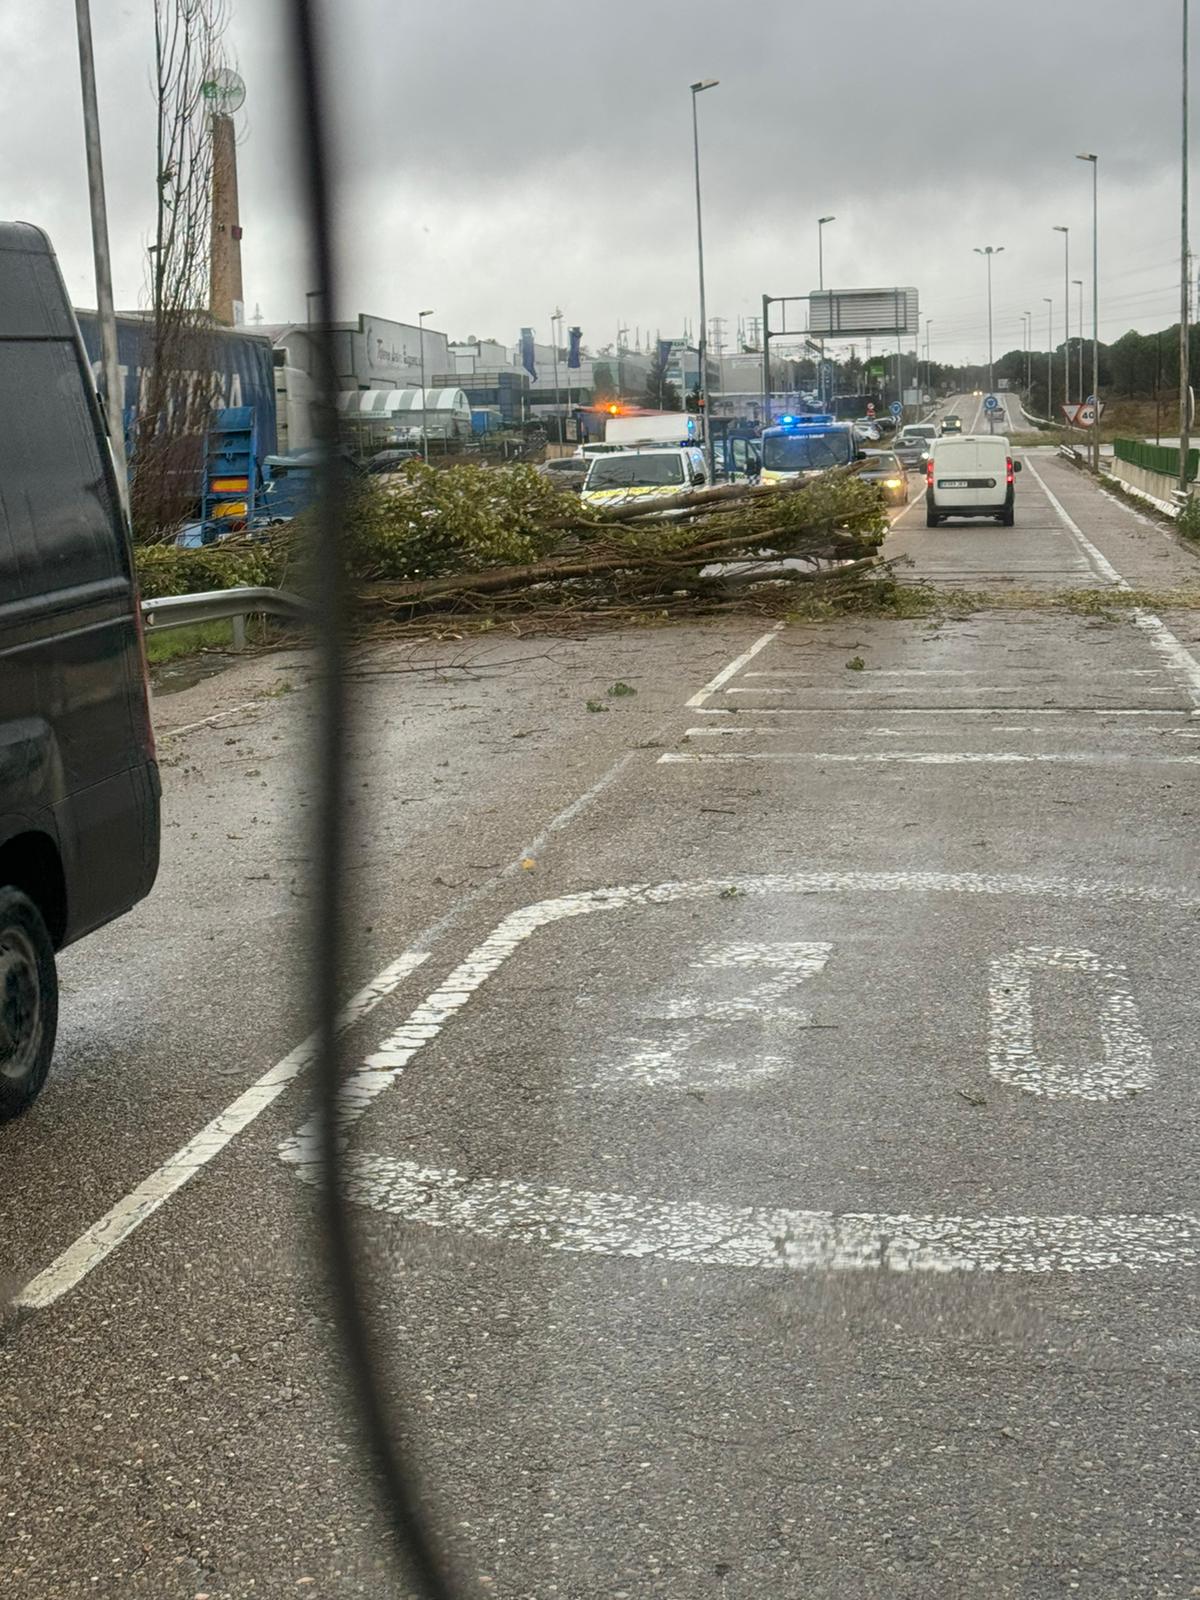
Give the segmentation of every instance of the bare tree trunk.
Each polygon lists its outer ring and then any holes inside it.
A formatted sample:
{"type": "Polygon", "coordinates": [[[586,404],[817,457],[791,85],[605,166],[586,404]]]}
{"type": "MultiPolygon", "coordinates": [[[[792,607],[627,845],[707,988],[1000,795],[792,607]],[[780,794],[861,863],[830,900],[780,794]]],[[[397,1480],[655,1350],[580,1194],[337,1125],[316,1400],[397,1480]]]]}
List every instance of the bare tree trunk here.
{"type": "Polygon", "coordinates": [[[134,457],[133,512],[135,535],[144,541],[168,536],[192,510],[200,473],[204,437],[216,395],[212,322],[207,308],[213,159],[212,118],[204,87],[224,61],[222,42],[228,19],[228,0],[154,0],[157,193],[155,234],[149,273],[150,309],[148,376],[139,403],[134,457]]]}

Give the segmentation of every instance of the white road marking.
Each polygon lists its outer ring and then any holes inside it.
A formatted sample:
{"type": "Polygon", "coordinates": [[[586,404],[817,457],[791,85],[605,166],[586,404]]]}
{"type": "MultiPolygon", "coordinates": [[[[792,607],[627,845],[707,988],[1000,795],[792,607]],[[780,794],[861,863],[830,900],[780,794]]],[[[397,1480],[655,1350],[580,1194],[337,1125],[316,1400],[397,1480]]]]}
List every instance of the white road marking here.
{"type": "Polygon", "coordinates": [[[836,764],[873,764],[890,763],[924,765],[988,764],[1050,764],[1072,766],[1147,765],[1200,765],[1200,756],[1166,756],[1150,752],[1139,754],[1111,751],[1083,752],[995,752],[949,751],[921,752],[878,751],[861,753],[790,751],[721,752],[668,752],[659,757],[659,764],[731,763],[765,761],[803,761],[836,764]]]}
{"type": "Polygon", "coordinates": [[[619,1194],[523,1180],[473,1177],[388,1156],[351,1154],[347,1162],[347,1196],[354,1203],[424,1226],[548,1251],[728,1268],[824,1271],[1075,1273],[1118,1270],[1137,1271],[1200,1264],[1200,1217],[1191,1214],[1147,1215],[978,1216],[851,1213],[745,1207],[619,1194]]]}
{"type": "MultiPolygon", "coordinates": [[[[728,1206],[614,1194],[517,1179],[472,1177],[387,1156],[353,1153],[347,1158],[348,1195],[354,1202],[413,1222],[551,1250],[733,1267],[1022,1272],[1136,1270],[1200,1262],[1200,1219],[1190,1214],[1028,1217],[880,1215],[728,1206]]],[[[367,1095],[348,1086],[341,1132],[343,1140],[373,1100],[462,1007],[464,990],[475,991],[533,932],[568,917],[730,895],[944,892],[1197,908],[1197,900],[1157,887],[969,873],[810,872],[786,875],[623,886],[558,897],[512,912],[410,1019],[414,1030],[395,1066],[356,1075],[385,1079],[367,1095]]],[[[280,1156],[309,1184],[320,1182],[317,1153],[308,1128],[280,1146],[280,1156]]]]}
{"type": "Polygon", "coordinates": [[[239,704],[188,724],[162,731],[155,730],[156,740],[180,736],[203,727],[217,723],[227,717],[246,711],[255,709],[276,702],[274,697],[266,697],[239,704]]]}
{"type": "MultiPolygon", "coordinates": [[[[689,728],[685,732],[684,738],[737,738],[757,735],[767,739],[780,738],[799,731],[785,724],[760,724],[739,719],[736,724],[710,724],[689,728]]],[[[1186,728],[1163,728],[1134,724],[1124,724],[1109,730],[1116,735],[1141,738],[1169,736],[1179,738],[1200,738],[1200,733],[1186,728]]],[[[984,731],[990,733],[1013,732],[1060,738],[1064,730],[1052,723],[1036,724],[989,724],[984,731]]],[[[884,725],[867,726],[860,724],[855,727],[855,737],[877,736],[910,737],[914,731],[910,728],[891,728],[884,725]]],[[[931,728],[923,730],[923,737],[959,737],[964,730],[948,726],[944,730],[931,728]]],[[[993,715],[1031,714],[1014,708],[1008,712],[998,712],[993,715]]],[[[880,714],[891,717],[897,714],[892,710],[881,708],[880,714]]]]}
{"type": "Polygon", "coordinates": [[[685,702],[685,709],[694,709],[701,706],[763,649],[773,641],[785,625],[781,622],[752,644],[749,649],[726,666],[698,692],[685,702]]]}
{"type": "MultiPolygon", "coordinates": [[[[267,1108],[315,1059],[318,1039],[312,1034],[232,1102],[185,1145],[118,1202],[48,1266],[25,1284],[12,1303],[26,1309],[44,1309],[57,1301],[127,1239],[129,1235],[267,1108]]],[[[394,961],[349,1000],[338,1017],[338,1032],[345,1032],[369,1013],[429,957],[424,953],[409,952],[394,961]]]]}
{"type": "MultiPolygon", "coordinates": [[[[948,677],[974,677],[994,674],[994,668],[963,669],[931,668],[879,669],[867,667],[862,670],[861,676],[913,678],[948,677]]],[[[816,668],[794,668],[771,671],[758,670],[748,671],[743,675],[748,678],[828,677],[816,668]]],[[[1122,667],[1094,670],[1088,674],[1090,678],[1120,675],[1157,676],[1163,669],[1122,667]]],[[[1051,675],[1041,668],[1010,668],[1005,669],[1013,675],[1024,673],[1031,676],[1038,682],[1045,682],[1051,675]]]]}
{"type": "Polygon", "coordinates": [[[765,970],[771,975],[728,999],[713,999],[694,993],[677,994],[656,1012],[656,1020],[690,1024],[668,1036],[631,1040],[635,1053],[601,1066],[590,1087],[600,1089],[681,1087],[690,1088],[742,1088],[777,1077],[796,1061],[773,1053],[747,1053],[740,1035],[735,1041],[737,1060],[699,1058],[694,1052],[717,1034],[721,1025],[757,1018],[772,1026],[810,1027],[813,1020],[809,1012],[779,1003],[801,983],[823,971],[833,946],[825,942],[741,942],[716,947],[689,966],[694,972],[765,970]]]}
{"type": "Polygon", "coordinates": [[[988,1066],[993,1078],[1034,1095],[1055,1098],[1071,1097],[1104,1102],[1128,1098],[1151,1087],[1157,1074],[1123,964],[1106,962],[1090,950],[1025,945],[990,962],[988,1066]],[[1031,976],[1040,971],[1080,973],[1098,978],[1101,999],[1098,1014],[1102,1059],[1077,1065],[1043,1061],[1035,1049],[1031,976]]]}
{"type": "MultiPolygon", "coordinates": [[[[730,695],[783,695],[820,693],[834,696],[837,702],[846,696],[869,695],[879,699],[909,696],[913,691],[908,688],[884,688],[849,686],[828,683],[823,685],[813,685],[793,687],[785,685],[734,687],[725,692],[730,695]]],[[[1029,693],[1030,683],[980,684],[937,687],[922,686],[921,693],[930,695],[997,694],[1029,693]]],[[[1169,687],[1147,691],[1167,693],[1173,692],[1169,687]]]]}
{"type": "Polygon", "coordinates": [[[1013,715],[1055,717],[1071,716],[1187,718],[1190,714],[1187,710],[1167,708],[1068,707],[1064,708],[1029,707],[1005,705],[1001,707],[845,707],[786,707],[754,706],[739,710],[727,708],[697,708],[697,714],[743,719],[753,717],[818,716],[828,718],[834,711],[839,716],[928,716],[933,717],[1004,716],[1013,715]]]}
{"type": "MultiPolygon", "coordinates": [[[[55,1303],[120,1246],[133,1232],[262,1113],[316,1058],[316,1038],[310,1035],[251,1085],[184,1145],[97,1220],[47,1267],[30,1279],[12,1299],[12,1305],[26,1309],[43,1309],[55,1303]]],[[[426,948],[460,913],[506,877],[518,875],[523,857],[536,856],[547,839],[580,814],[618,777],[637,752],[628,750],[601,778],[560,813],[501,871],[458,900],[452,908],[420,934],[415,946],[398,957],[347,1002],[338,1018],[339,1033],[356,1024],[430,957],[426,948]]],[[[267,702],[255,700],[216,714],[212,717],[170,732],[178,734],[267,702]]],[[[726,679],[771,640],[776,628],[723,671],[726,679]]]]}
{"type": "MultiPolygon", "coordinates": [[[[1196,710],[1193,714],[1200,714],[1200,664],[1154,612],[1141,607],[1131,610],[1132,620],[1163,659],[1184,680],[1186,688],[1196,710]]],[[[1031,463],[1027,463],[1028,469],[1040,486],[1059,519],[1077,541],[1096,573],[1117,588],[1129,591],[1133,587],[1085,536],[1031,463]]]]}

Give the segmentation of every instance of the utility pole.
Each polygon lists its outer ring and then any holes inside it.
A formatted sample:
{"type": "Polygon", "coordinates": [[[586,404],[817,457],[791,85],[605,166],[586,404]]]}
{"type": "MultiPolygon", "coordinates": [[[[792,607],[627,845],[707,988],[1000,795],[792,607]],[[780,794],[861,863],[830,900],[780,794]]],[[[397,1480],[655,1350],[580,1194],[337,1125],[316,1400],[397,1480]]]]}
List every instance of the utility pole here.
{"type": "MultiPolygon", "coordinates": [[[[989,396],[995,392],[994,369],[993,335],[992,266],[992,258],[994,254],[1003,252],[1004,247],[994,247],[990,245],[986,247],[975,247],[975,252],[985,256],[987,263],[988,329],[988,382],[989,396]]],[[[989,432],[994,432],[994,412],[988,411],[989,432]]]]}
{"type": "Polygon", "coordinates": [[[1094,472],[1099,472],[1099,380],[1098,357],[1098,156],[1094,153],[1080,153],[1076,158],[1090,163],[1092,167],[1093,191],[1093,271],[1092,297],[1093,301],[1093,327],[1091,395],[1096,405],[1097,413],[1092,429],[1091,446],[1091,464],[1094,472]]]}
{"type": "Polygon", "coordinates": [[[1031,387],[1031,376],[1032,312],[1027,310],[1022,313],[1025,334],[1026,380],[1025,388],[1027,396],[1031,387]]]}
{"type": "Polygon", "coordinates": [[[1083,279],[1072,280],[1078,290],[1078,326],[1079,330],[1078,341],[1078,396],[1081,403],[1085,400],[1083,384],[1083,349],[1084,345],[1083,328],[1083,279]]]}
{"type": "Polygon", "coordinates": [[[699,154],[697,102],[699,93],[718,85],[719,80],[700,80],[690,85],[693,122],[694,168],[698,253],[699,301],[700,322],[698,355],[700,367],[699,379],[700,405],[703,416],[704,444],[708,485],[712,485],[715,469],[712,433],[710,425],[707,359],[707,331],[699,154]]]}
{"type": "Polygon", "coordinates": [[[97,98],[89,0],[75,0],[90,211],[105,408],[122,516],[128,521],[130,509],[128,474],[125,450],[123,390],[119,362],[97,98]]]}
{"type": "Polygon", "coordinates": [[[763,400],[763,427],[769,427],[772,421],[769,335],[769,308],[772,298],[764,293],[762,298],[762,366],[763,400]]]}
{"type": "Polygon", "coordinates": [[[1047,305],[1048,329],[1047,352],[1047,420],[1051,422],[1052,402],[1052,297],[1042,297],[1047,305]]]}
{"type": "MultiPolygon", "coordinates": [[[[833,215],[818,218],[818,246],[819,290],[823,292],[823,227],[837,218],[833,215]]],[[[820,379],[819,390],[823,410],[827,407],[826,381],[825,341],[822,336],[819,340],[820,379]]]]}
{"type": "Polygon", "coordinates": [[[1070,285],[1069,270],[1069,227],[1062,225],[1054,225],[1053,231],[1059,231],[1064,237],[1064,367],[1063,404],[1070,404],[1070,344],[1069,289],[1070,285]]]}
{"type": "Polygon", "coordinates": [[[1190,284],[1188,265],[1189,243],[1189,177],[1188,173],[1189,113],[1189,0],[1182,0],[1181,103],[1181,309],[1179,339],[1179,389],[1180,443],[1178,487],[1184,494],[1188,492],[1188,455],[1190,440],[1190,394],[1188,305],[1190,284]]]}

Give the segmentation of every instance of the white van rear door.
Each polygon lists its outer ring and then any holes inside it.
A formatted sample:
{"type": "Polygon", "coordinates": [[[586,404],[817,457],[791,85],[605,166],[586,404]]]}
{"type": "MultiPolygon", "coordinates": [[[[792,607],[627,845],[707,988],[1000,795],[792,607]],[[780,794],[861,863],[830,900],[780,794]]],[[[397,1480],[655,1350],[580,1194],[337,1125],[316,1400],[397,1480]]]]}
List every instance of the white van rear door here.
{"type": "Polygon", "coordinates": [[[1006,471],[1007,445],[1003,439],[964,438],[938,442],[934,453],[935,500],[939,505],[967,507],[992,507],[1002,505],[1007,493],[1006,471]]]}

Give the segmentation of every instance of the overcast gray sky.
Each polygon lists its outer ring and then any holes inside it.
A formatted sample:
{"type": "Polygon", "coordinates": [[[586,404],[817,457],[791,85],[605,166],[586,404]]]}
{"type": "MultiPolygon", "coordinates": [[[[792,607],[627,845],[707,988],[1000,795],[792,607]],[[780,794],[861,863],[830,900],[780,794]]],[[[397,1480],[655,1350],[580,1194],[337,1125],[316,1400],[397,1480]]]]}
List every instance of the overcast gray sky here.
{"type": "MultiPolygon", "coordinates": [[[[609,0],[587,9],[547,0],[325,0],[335,54],[344,309],[409,320],[425,305],[446,333],[514,339],[521,324],[546,337],[555,304],[599,347],[622,325],[675,333],[697,308],[689,82],[721,79],[700,101],[709,315],[752,316],[763,293],[803,293],[816,286],[816,217],[836,214],[826,233],[826,286],[917,285],[937,358],[977,358],[987,354],[984,267],[973,246],[1004,245],[995,270],[996,351],[1021,345],[1020,312],[1035,311],[1035,344],[1045,346],[1045,294],[1054,296],[1054,340],[1060,339],[1064,249],[1053,223],[1070,226],[1071,276],[1090,280],[1090,173],[1074,151],[1101,153],[1101,337],[1171,323],[1178,311],[1179,0],[1056,0],[760,0],[752,6],[702,0],[609,0]]],[[[0,215],[39,222],[51,231],[76,303],[94,305],[73,17],[69,0],[0,0],[0,215]]],[[[230,42],[247,82],[240,162],[246,300],[269,320],[302,319],[308,282],[300,208],[291,173],[293,145],[282,0],[235,0],[230,42]]],[[[138,303],[154,196],[150,0],[92,0],[118,304],[138,303]]]]}

